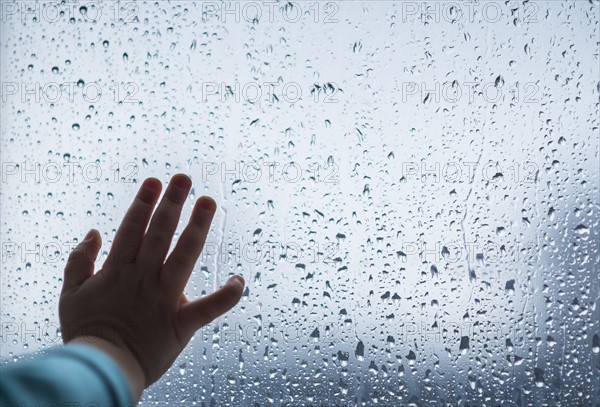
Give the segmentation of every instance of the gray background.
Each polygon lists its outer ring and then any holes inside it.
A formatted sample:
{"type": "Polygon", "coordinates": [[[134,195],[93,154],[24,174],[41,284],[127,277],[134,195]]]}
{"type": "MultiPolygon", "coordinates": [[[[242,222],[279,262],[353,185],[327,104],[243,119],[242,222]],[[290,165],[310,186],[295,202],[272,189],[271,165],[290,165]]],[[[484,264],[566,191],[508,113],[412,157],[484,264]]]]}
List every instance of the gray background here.
{"type": "Polygon", "coordinates": [[[58,342],[56,313],[64,263],[73,244],[93,226],[102,232],[104,257],[119,223],[141,180],[152,175],[166,183],[177,171],[191,175],[195,186],[181,219],[186,220],[196,197],[213,195],[219,204],[207,247],[185,291],[192,298],[214,290],[232,273],[241,273],[249,284],[241,302],[231,313],[198,332],[170,371],[144,394],[141,405],[346,405],[597,406],[600,395],[598,253],[599,2],[595,1],[491,2],[168,2],[81,2],[57,3],[2,2],[1,61],[2,98],[1,123],[2,357],[5,364],[58,342]]]}

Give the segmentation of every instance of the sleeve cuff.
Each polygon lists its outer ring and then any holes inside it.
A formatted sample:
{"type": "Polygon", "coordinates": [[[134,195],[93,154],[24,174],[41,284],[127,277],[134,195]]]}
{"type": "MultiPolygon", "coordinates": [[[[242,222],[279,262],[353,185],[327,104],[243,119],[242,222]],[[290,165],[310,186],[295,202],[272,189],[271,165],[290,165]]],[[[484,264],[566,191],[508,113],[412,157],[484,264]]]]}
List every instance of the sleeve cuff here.
{"type": "Polygon", "coordinates": [[[102,351],[91,345],[79,344],[69,344],[57,349],[57,353],[64,356],[74,358],[82,362],[97,374],[99,379],[104,383],[115,406],[121,406],[132,407],[136,405],[132,392],[127,379],[119,366],[112,358],[102,351]]]}

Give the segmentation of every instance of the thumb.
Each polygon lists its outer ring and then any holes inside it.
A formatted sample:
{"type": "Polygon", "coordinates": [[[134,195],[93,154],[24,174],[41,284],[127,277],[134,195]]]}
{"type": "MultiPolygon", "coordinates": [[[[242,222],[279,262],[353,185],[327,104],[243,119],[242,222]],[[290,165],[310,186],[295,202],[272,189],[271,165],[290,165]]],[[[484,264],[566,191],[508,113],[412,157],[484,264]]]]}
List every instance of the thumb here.
{"type": "Polygon", "coordinates": [[[243,277],[236,275],[230,278],[220,289],[211,294],[184,304],[180,308],[180,322],[183,333],[188,337],[193,336],[194,332],[228,311],[238,303],[243,293],[245,283],[243,277]]]}
{"type": "Polygon", "coordinates": [[[64,272],[63,291],[79,286],[88,278],[93,274],[94,268],[94,264],[101,246],[101,236],[97,230],[91,229],[85,237],[75,248],[70,254],[64,272]]]}

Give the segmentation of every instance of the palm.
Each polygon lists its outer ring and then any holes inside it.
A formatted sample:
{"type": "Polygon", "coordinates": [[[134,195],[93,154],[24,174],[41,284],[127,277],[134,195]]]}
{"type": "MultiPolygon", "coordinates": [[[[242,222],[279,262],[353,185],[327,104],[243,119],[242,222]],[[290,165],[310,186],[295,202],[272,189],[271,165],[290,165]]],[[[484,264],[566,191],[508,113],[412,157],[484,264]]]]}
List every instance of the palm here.
{"type": "Polygon", "coordinates": [[[101,243],[100,235],[95,231],[74,250],[65,269],[65,278],[59,306],[59,312],[64,341],[68,342],[77,336],[94,335],[127,347],[135,355],[146,374],[148,385],[157,380],[169,367],[197,330],[230,309],[238,302],[243,290],[243,280],[237,276],[215,293],[192,301],[186,300],[183,291],[203,247],[216,206],[210,198],[203,197],[196,202],[190,220],[171,254],[167,256],[182,208],[191,186],[190,178],[178,174],[173,179],[156,211],[152,214],[161,190],[160,181],[151,178],[144,182],[116,234],[109,254],[101,270],[94,275],[93,268],[101,243]]]}

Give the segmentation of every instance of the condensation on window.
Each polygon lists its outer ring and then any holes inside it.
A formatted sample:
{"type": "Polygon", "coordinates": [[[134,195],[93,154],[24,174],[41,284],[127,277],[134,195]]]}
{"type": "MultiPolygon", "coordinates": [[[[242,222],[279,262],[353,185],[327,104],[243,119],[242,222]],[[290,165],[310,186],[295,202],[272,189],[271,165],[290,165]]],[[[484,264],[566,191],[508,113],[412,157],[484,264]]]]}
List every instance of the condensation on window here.
{"type": "Polygon", "coordinates": [[[599,2],[593,1],[506,1],[456,2],[329,1],[277,2],[126,1],[2,2],[1,55],[2,82],[1,183],[2,297],[2,358],[9,362],[60,342],[57,308],[65,261],[76,240],[93,226],[101,232],[104,244],[98,264],[102,264],[117,227],[141,180],[152,175],[166,182],[177,172],[189,173],[195,183],[181,220],[185,221],[197,196],[212,195],[219,205],[204,252],[185,291],[191,297],[210,293],[234,273],[241,273],[248,283],[241,302],[232,312],[200,330],[166,375],[145,392],[140,405],[512,406],[597,405],[600,395],[598,194],[599,130],[599,2]]]}

